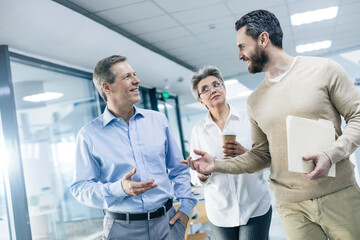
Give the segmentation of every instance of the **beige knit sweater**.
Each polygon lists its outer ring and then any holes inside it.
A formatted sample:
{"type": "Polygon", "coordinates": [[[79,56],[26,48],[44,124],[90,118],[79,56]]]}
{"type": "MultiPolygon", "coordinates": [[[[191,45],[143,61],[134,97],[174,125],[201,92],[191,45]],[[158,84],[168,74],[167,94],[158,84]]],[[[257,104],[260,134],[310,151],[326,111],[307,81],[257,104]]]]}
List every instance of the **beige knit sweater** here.
{"type": "Polygon", "coordinates": [[[278,203],[295,202],[319,197],[342,189],[355,183],[353,165],[349,160],[349,156],[360,144],[360,93],[350,80],[341,66],[329,59],[310,57],[298,57],[293,66],[280,82],[272,82],[265,78],[248,99],[248,110],[251,126],[253,146],[249,152],[226,161],[222,160],[215,160],[215,171],[226,173],[251,173],[270,166],[270,185],[274,192],[278,203]],[[331,120],[335,126],[336,142],[324,152],[329,156],[332,163],[336,163],[336,178],[328,177],[310,181],[299,173],[288,172],[287,150],[286,117],[289,115],[312,119],[324,119],[331,120]],[[343,134],[340,127],[341,121],[340,114],[345,118],[346,126],[343,134]]]}

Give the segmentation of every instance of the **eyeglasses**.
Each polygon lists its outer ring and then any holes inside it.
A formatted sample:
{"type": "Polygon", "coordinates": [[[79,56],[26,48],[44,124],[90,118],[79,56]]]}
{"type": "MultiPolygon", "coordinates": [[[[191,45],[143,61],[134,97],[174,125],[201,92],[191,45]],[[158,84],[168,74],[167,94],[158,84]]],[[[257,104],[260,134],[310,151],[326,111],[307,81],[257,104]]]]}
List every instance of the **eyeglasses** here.
{"type": "Polygon", "coordinates": [[[224,86],[219,82],[215,82],[210,86],[204,86],[206,87],[202,88],[202,92],[199,93],[199,98],[202,94],[206,95],[210,93],[211,92],[211,88],[212,89],[218,90],[222,88],[224,86]]]}

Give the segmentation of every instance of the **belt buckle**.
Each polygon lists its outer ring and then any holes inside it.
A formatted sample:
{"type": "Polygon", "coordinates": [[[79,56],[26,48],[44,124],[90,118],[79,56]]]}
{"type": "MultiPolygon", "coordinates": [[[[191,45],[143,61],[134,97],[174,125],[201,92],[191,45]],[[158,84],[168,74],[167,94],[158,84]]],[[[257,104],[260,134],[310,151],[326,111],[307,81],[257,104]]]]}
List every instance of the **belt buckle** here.
{"type": "Polygon", "coordinates": [[[151,212],[147,212],[147,219],[148,221],[151,220],[150,216],[151,212]]]}

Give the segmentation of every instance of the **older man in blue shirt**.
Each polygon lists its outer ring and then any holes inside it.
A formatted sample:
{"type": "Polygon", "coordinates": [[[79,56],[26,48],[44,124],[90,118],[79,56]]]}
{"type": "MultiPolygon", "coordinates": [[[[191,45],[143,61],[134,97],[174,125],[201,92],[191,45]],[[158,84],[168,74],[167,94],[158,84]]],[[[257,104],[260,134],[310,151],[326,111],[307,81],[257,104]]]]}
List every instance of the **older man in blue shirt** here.
{"type": "Polygon", "coordinates": [[[182,158],[181,152],[171,134],[166,116],[158,112],[136,108],[134,104],[140,101],[139,86],[140,81],[136,76],[135,72],[123,56],[114,55],[99,61],[95,68],[93,79],[95,86],[107,104],[104,113],[83,127],[78,133],[76,153],[76,169],[75,178],[70,188],[73,195],[80,202],[92,207],[106,209],[104,220],[103,239],[184,239],[185,228],[192,209],[197,202],[191,193],[189,170],[179,162],[182,158]],[[172,200],[174,196],[182,202],[177,212],[172,206],[172,200]]]}

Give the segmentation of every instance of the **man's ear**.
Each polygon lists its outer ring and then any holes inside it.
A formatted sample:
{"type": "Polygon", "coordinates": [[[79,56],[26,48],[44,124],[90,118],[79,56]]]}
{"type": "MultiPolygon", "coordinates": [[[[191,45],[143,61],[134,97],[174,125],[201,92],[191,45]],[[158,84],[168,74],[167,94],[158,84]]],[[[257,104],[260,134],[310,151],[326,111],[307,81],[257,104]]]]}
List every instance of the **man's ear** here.
{"type": "Polygon", "coordinates": [[[264,49],[268,44],[269,42],[270,41],[268,32],[263,32],[259,35],[258,40],[258,42],[261,47],[262,45],[264,49]]]}
{"type": "Polygon", "coordinates": [[[105,82],[104,81],[101,85],[102,88],[105,93],[109,94],[111,91],[109,84],[110,83],[105,82]]]}

